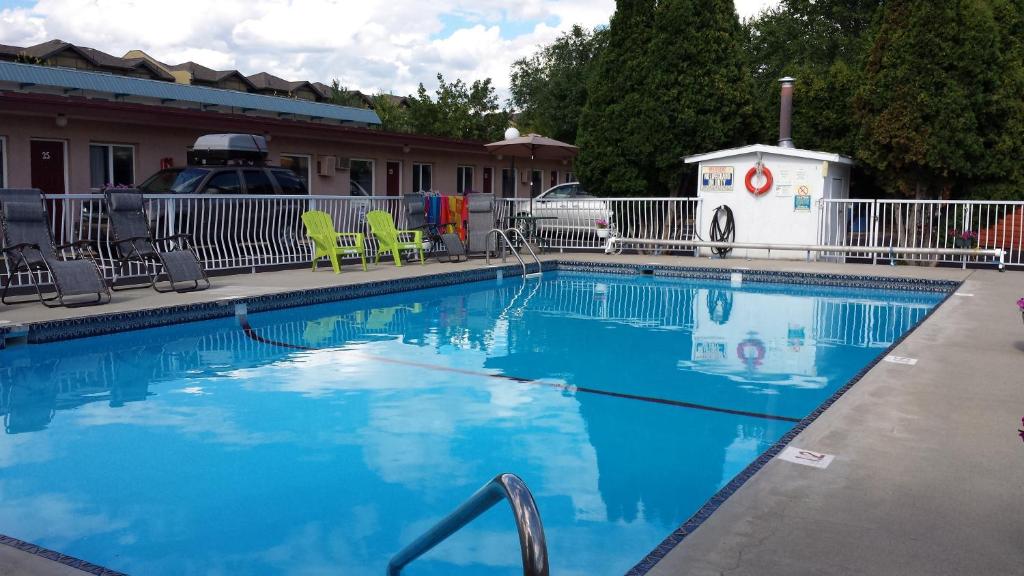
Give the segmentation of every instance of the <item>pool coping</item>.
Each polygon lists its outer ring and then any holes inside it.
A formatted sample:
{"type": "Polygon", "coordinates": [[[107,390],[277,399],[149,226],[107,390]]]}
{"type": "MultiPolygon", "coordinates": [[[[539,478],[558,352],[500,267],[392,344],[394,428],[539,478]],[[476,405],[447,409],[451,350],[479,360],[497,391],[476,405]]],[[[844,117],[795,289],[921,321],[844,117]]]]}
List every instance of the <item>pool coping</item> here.
{"type": "MultiPolygon", "coordinates": [[[[650,263],[646,264],[593,261],[557,258],[540,262],[540,270],[614,274],[751,283],[768,283],[940,293],[947,293],[921,320],[858,372],[845,384],[712,496],[689,518],[627,572],[626,576],[644,576],[796,437],[919,327],[953,295],[964,280],[932,279],[893,276],[728,268],[650,263]]],[[[37,344],[234,316],[238,305],[244,305],[246,312],[260,312],[404,292],[470,282],[523,276],[519,265],[503,265],[346,285],[292,290],[259,295],[221,297],[212,301],[130,311],[98,314],[75,318],[0,325],[0,351],[10,333],[24,333],[28,344],[37,344]]],[[[0,533],[0,544],[95,575],[104,576],[127,576],[120,572],[0,533]]]]}

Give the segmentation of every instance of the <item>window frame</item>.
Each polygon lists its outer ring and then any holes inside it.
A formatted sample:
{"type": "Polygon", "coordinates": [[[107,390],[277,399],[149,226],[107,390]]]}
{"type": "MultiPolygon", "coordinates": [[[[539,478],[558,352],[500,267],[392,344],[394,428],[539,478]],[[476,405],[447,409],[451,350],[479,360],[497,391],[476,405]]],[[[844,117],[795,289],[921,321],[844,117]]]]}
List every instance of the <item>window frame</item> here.
{"type": "Polygon", "coordinates": [[[574,176],[575,176],[573,172],[571,171],[565,171],[564,174],[565,181],[562,183],[568,183],[577,181],[574,176]]]}
{"type": "Polygon", "coordinates": [[[206,177],[205,181],[202,182],[202,188],[197,187],[197,194],[210,194],[208,190],[213,180],[223,175],[230,174],[234,174],[238,187],[238,193],[228,193],[222,194],[228,196],[238,196],[243,195],[244,185],[244,176],[239,168],[235,167],[229,170],[216,171],[206,177]]]}
{"type": "Polygon", "coordinates": [[[465,194],[467,190],[473,190],[473,186],[475,166],[471,165],[457,165],[456,176],[456,190],[458,194],[465,194]],[[468,183],[464,181],[464,172],[468,170],[468,183]]]}
{"type": "Polygon", "coordinates": [[[0,135],[0,187],[4,188],[8,188],[7,151],[7,136],[0,135]]]}
{"type": "Polygon", "coordinates": [[[431,191],[433,187],[432,169],[433,165],[432,163],[412,162],[412,192],[415,193],[422,191],[431,191]],[[430,180],[429,185],[425,190],[423,186],[423,167],[428,167],[430,174],[430,180]],[[419,184],[418,190],[417,188],[417,179],[419,184]],[[417,169],[419,169],[419,175],[417,175],[417,169]]]}
{"type": "MultiPolygon", "coordinates": [[[[113,147],[118,147],[129,148],[131,151],[131,182],[127,185],[134,186],[137,172],[136,167],[136,146],[133,144],[129,144],[105,142],[89,142],[90,166],[90,185],[92,180],[92,174],[91,151],[94,146],[107,148],[107,164],[106,168],[109,172],[110,179],[108,182],[116,187],[119,184],[114,181],[114,160],[113,147]]],[[[98,188],[90,186],[90,189],[102,189],[102,187],[98,188]]]]}
{"type": "MultiPolygon", "coordinates": [[[[365,162],[369,163],[370,183],[370,189],[367,191],[370,197],[376,196],[376,163],[375,159],[361,158],[349,158],[349,174],[350,182],[352,179],[352,162],[365,162]]],[[[399,190],[401,185],[399,182],[399,190]]]]}
{"type": "Polygon", "coordinates": [[[302,158],[306,160],[306,171],[305,180],[303,180],[301,176],[297,175],[305,184],[307,189],[307,194],[312,195],[313,185],[312,171],[313,165],[313,158],[311,154],[289,153],[285,152],[280,154],[280,158],[288,157],[293,158],[302,158]]]}
{"type": "Polygon", "coordinates": [[[517,176],[518,169],[514,168],[501,168],[501,185],[500,183],[501,193],[503,198],[518,198],[518,190],[519,180],[517,176]],[[505,192],[504,187],[506,171],[507,171],[511,179],[512,185],[512,192],[511,196],[505,196],[505,192]]]}
{"type": "Polygon", "coordinates": [[[275,187],[276,177],[275,179],[269,170],[263,167],[246,167],[241,170],[241,183],[245,195],[255,195],[259,196],[268,195],[277,195],[279,190],[275,187]],[[263,194],[255,194],[250,191],[249,180],[246,175],[250,173],[260,174],[270,188],[270,192],[263,194]]]}

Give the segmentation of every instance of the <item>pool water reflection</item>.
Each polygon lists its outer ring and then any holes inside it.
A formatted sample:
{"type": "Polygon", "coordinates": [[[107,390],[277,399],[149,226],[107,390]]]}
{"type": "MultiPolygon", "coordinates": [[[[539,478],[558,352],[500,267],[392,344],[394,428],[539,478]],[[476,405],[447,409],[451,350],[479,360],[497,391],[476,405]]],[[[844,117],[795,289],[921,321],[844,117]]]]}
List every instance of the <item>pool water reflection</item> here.
{"type": "MultiPolygon", "coordinates": [[[[624,573],[742,469],[918,321],[941,299],[941,295],[768,285],[729,288],[728,284],[560,272],[536,281],[483,282],[253,315],[249,318],[260,338],[312,349],[302,350],[255,341],[229,319],[0,350],[4,433],[0,438],[0,532],[131,574],[383,573],[387,559],[500,471],[515,472],[530,485],[542,513],[554,574],[624,573]]],[[[521,574],[515,526],[506,507],[499,506],[406,570],[408,574],[521,574]]]]}

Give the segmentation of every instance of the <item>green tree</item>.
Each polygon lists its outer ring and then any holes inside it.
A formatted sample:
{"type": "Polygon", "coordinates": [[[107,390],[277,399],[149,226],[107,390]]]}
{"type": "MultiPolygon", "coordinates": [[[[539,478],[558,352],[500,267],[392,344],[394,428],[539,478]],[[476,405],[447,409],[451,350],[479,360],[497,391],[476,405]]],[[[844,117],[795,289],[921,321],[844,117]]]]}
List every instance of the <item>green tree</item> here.
{"type": "Polygon", "coordinates": [[[991,96],[979,111],[980,130],[984,141],[985,155],[979,168],[977,177],[963,183],[961,192],[964,196],[983,199],[996,199],[1017,200],[1024,199],[1024,168],[1020,160],[1024,155],[1024,5],[1018,0],[991,0],[993,18],[998,30],[998,59],[988,63],[989,68],[999,71],[994,80],[995,84],[991,96]]]}
{"type": "Polygon", "coordinates": [[[606,28],[599,28],[591,31],[574,24],[571,30],[558,37],[552,44],[543,47],[530,57],[518,60],[513,64],[511,72],[511,104],[517,111],[516,123],[525,132],[533,132],[571,143],[575,143],[581,114],[587,99],[587,87],[595,58],[603,48],[606,37],[606,28]]]}
{"type": "Polygon", "coordinates": [[[607,34],[608,44],[595,61],[587,86],[588,96],[580,119],[577,142],[581,152],[576,162],[576,173],[587,188],[602,195],[645,195],[658,183],[652,135],[657,131],[659,112],[649,97],[648,86],[650,46],[653,36],[655,0],[618,0],[607,34]]]}
{"type": "Polygon", "coordinates": [[[654,148],[656,181],[650,183],[650,192],[657,194],[674,193],[680,190],[685,172],[682,156],[745,144],[755,130],[751,91],[752,85],[743,52],[743,32],[731,0],[662,0],[657,6],[646,91],[657,112],[657,122],[648,137],[654,148]]]}
{"type": "Polygon", "coordinates": [[[992,98],[997,91],[1001,71],[992,66],[1000,61],[998,29],[989,3],[976,0],[957,0],[939,3],[929,0],[890,0],[885,6],[882,24],[870,52],[863,82],[857,94],[855,104],[860,130],[859,158],[877,173],[880,182],[890,193],[919,198],[949,197],[957,183],[983,175],[988,160],[986,152],[985,118],[991,114],[992,98]]]}
{"type": "Polygon", "coordinates": [[[760,120],[759,141],[773,143],[777,137],[779,94],[778,79],[785,76],[798,78],[793,117],[793,137],[797,147],[826,150],[852,155],[857,151],[858,126],[853,107],[854,96],[859,88],[868,50],[876,32],[882,4],[882,0],[784,0],[778,5],[745,22],[747,58],[754,84],[754,105],[760,120]]]}
{"type": "Polygon", "coordinates": [[[445,81],[444,76],[438,73],[437,78],[439,85],[433,99],[421,83],[416,95],[408,98],[409,106],[407,114],[410,130],[415,133],[471,140],[499,140],[509,121],[509,113],[501,109],[490,79],[477,80],[468,86],[460,79],[450,83],[445,81]]]}
{"type": "Polygon", "coordinates": [[[358,91],[350,90],[346,87],[341,85],[339,79],[335,79],[331,81],[330,92],[330,103],[337,105],[361,108],[366,108],[367,105],[362,96],[358,91]]]}
{"type": "Polygon", "coordinates": [[[377,114],[381,121],[379,129],[390,132],[407,133],[412,131],[407,109],[401,103],[401,98],[383,92],[379,92],[371,97],[371,107],[377,114]]]}

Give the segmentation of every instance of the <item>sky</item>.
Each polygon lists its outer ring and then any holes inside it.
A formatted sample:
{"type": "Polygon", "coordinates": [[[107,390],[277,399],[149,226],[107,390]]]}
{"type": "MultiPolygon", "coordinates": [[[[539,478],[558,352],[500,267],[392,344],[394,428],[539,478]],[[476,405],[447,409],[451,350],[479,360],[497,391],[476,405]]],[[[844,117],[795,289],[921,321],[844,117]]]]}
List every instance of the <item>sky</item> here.
{"type": "MultiPolygon", "coordinates": [[[[330,81],[337,78],[343,86],[370,93],[412,94],[421,82],[429,89],[435,88],[438,71],[448,80],[491,78],[500,95],[507,95],[511,63],[530,55],[576,23],[589,27],[607,24],[616,4],[609,0],[321,0],[0,0],[0,44],[27,46],[55,38],[120,56],[132,49],[141,49],[162,62],[174,64],[190,60],[215,69],[238,69],[247,75],[263,71],[291,80],[330,81]]],[[[740,17],[750,17],[779,0],[735,0],[740,17]]]]}

